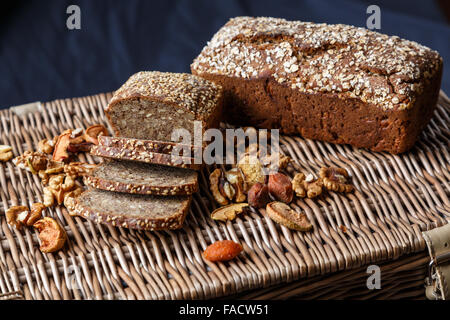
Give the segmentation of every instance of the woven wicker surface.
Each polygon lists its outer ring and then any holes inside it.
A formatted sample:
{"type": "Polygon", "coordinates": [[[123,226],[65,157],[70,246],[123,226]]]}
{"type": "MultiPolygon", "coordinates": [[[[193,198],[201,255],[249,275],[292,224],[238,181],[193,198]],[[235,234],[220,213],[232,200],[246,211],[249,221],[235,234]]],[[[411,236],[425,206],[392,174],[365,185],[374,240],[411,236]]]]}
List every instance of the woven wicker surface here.
{"type": "MultiPolygon", "coordinates": [[[[41,254],[36,231],[29,228],[19,231],[8,225],[3,214],[9,206],[18,204],[29,205],[37,201],[42,202],[42,187],[38,177],[17,168],[10,162],[0,165],[0,294],[21,295],[27,299],[196,299],[215,298],[289,282],[294,283],[276,287],[278,293],[299,288],[300,278],[327,279],[329,274],[347,270],[355,270],[371,263],[396,260],[401,256],[418,252],[423,256],[425,245],[420,231],[445,224],[450,218],[450,153],[450,102],[442,92],[438,108],[434,117],[414,149],[408,153],[397,156],[291,137],[282,137],[282,149],[296,161],[295,169],[317,171],[323,166],[336,166],[346,168],[351,174],[357,192],[347,195],[332,193],[318,200],[298,200],[291,206],[305,212],[314,225],[313,233],[294,232],[278,225],[268,218],[263,210],[258,214],[250,214],[228,223],[215,222],[209,218],[209,212],[215,207],[207,186],[208,169],[200,175],[201,191],[195,196],[183,230],[167,232],[144,232],[98,225],[82,218],[69,216],[64,207],[56,207],[44,213],[61,221],[70,238],[65,248],[54,254],[41,254]],[[227,238],[243,244],[245,252],[236,259],[227,263],[212,264],[202,259],[201,252],[212,242],[227,238]]],[[[110,98],[111,94],[101,94],[94,96],[62,100],[42,104],[38,109],[30,107],[0,111],[0,144],[11,145],[16,156],[28,149],[36,151],[38,140],[50,138],[68,128],[86,127],[96,123],[106,123],[103,110],[110,98]]],[[[96,162],[92,156],[82,154],[80,161],[96,162]]],[[[260,289],[254,296],[265,295],[260,289]]],[[[414,261],[419,261],[421,256],[415,255],[414,261]]]]}

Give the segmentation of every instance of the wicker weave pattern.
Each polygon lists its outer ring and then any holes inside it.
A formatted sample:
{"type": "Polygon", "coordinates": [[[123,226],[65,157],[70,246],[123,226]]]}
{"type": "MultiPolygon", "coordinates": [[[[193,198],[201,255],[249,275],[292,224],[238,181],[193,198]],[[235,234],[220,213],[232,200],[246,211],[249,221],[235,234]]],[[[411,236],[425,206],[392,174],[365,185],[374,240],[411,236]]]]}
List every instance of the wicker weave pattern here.
{"type": "MultiPolygon", "coordinates": [[[[301,279],[357,268],[373,262],[396,259],[403,255],[424,250],[425,244],[419,232],[447,223],[450,218],[450,128],[450,102],[442,92],[436,114],[413,151],[399,156],[377,153],[293,137],[282,137],[283,150],[297,161],[296,170],[304,169],[316,172],[322,165],[344,167],[350,172],[357,191],[347,196],[332,193],[318,201],[298,201],[292,205],[305,211],[314,226],[314,232],[306,234],[292,231],[275,224],[261,209],[261,215],[251,214],[226,224],[215,222],[209,218],[209,211],[215,207],[207,186],[208,169],[200,175],[201,192],[196,194],[184,228],[175,232],[142,232],[99,225],[78,217],[70,217],[64,207],[57,207],[45,212],[64,224],[70,239],[65,249],[55,254],[41,254],[37,234],[32,228],[18,231],[7,224],[3,214],[7,207],[18,204],[30,205],[34,202],[42,200],[42,187],[38,177],[17,168],[10,162],[0,165],[0,294],[16,291],[20,291],[26,299],[195,299],[214,298],[301,279]],[[212,242],[227,238],[244,244],[245,253],[229,263],[212,264],[201,259],[201,252],[212,242]]],[[[0,111],[0,143],[13,146],[14,154],[18,155],[29,149],[35,150],[40,139],[52,137],[67,128],[85,127],[97,123],[106,123],[103,108],[111,97],[108,93],[94,96],[48,102],[38,111],[18,116],[11,110],[0,111]]],[[[81,155],[79,160],[94,163],[95,159],[89,155],[81,155]]]]}

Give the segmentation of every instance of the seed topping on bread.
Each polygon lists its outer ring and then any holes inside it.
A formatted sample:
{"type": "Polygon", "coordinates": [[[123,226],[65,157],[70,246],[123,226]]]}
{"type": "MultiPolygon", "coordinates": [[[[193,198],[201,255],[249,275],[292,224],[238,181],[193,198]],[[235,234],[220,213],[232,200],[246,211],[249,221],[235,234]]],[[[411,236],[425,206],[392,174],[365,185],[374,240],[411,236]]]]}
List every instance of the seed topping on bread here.
{"type": "Polygon", "coordinates": [[[384,109],[400,108],[404,110],[413,104],[415,97],[423,91],[424,87],[423,79],[430,79],[441,69],[442,59],[437,52],[415,42],[402,39],[396,36],[389,36],[365,29],[341,24],[331,25],[262,17],[257,18],[247,17],[238,17],[231,20],[219,30],[191,65],[192,73],[200,75],[211,74],[250,79],[273,77],[277,82],[306,93],[329,93],[344,97],[358,98],[366,102],[378,105],[384,109]]]}
{"type": "Polygon", "coordinates": [[[151,72],[144,71],[132,75],[126,83],[116,91],[108,107],[112,105],[117,101],[132,96],[146,98],[158,98],[165,102],[171,103],[180,107],[179,112],[187,111],[192,113],[198,117],[205,118],[214,110],[221,96],[221,87],[209,81],[193,75],[183,73],[151,72]]]}

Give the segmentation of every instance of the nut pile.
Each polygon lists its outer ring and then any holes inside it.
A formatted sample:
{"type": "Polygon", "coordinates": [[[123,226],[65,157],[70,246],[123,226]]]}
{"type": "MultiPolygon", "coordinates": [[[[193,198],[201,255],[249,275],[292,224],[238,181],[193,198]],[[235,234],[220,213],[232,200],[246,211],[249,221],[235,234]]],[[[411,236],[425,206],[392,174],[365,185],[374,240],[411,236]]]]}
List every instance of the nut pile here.
{"type": "Polygon", "coordinates": [[[284,171],[292,160],[283,154],[273,154],[259,158],[258,146],[250,144],[246,149],[246,153],[239,159],[237,164],[227,171],[222,168],[215,169],[210,175],[210,189],[216,202],[221,206],[210,214],[212,219],[226,222],[234,219],[240,214],[244,213],[252,208],[257,209],[265,208],[268,216],[276,222],[294,230],[305,231],[311,231],[312,225],[305,214],[296,212],[289,205],[295,197],[312,199],[320,196],[325,191],[348,193],[354,190],[353,185],[349,183],[349,174],[345,169],[332,167],[328,168],[321,168],[316,179],[312,173],[296,173],[292,180],[288,175],[282,172],[277,172],[266,175],[264,169],[271,168],[275,161],[280,171],[284,171]],[[278,158],[278,162],[273,160],[278,158]]]}
{"type": "Polygon", "coordinates": [[[83,190],[83,184],[80,177],[92,169],[97,165],[78,162],[71,162],[72,158],[71,155],[76,153],[89,151],[91,146],[98,143],[98,136],[107,134],[106,128],[101,125],[94,125],[87,128],[83,133],[83,129],[67,130],[51,140],[45,139],[41,140],[38,144],[38,151],[27,151],[13,160],[14,164],[18,167],[29,171],[33,174],[37,174],[41,180],[43,187],[43,205],[47,207],[64,204],[67,208],[71,208],[74,204],[74,200],[83,190]]]}
{"type": "Polygon", "coordinates": [[[21,230],[24,226],[37,228],[39,234],[39,238],[41,242],[40,250],[45,253],[55,252],[63,247],[67,238],[67,235],[63,227],[55,220],[49,217],[42,217],[42,212],[45,208],[45,205],[41,203],[34,203],[30,209],[25,206],[12,206],[5,212],[7,223],[15,227],[16,229],[21,230]]]}

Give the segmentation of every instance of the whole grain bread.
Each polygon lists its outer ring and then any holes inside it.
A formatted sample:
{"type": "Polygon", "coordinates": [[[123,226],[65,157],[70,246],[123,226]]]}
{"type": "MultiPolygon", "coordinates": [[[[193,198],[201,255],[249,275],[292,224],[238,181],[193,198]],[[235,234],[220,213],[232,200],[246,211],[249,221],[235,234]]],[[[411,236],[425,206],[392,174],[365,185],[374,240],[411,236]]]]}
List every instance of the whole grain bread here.
{"type": "Polygon", "coordinates": [[[95,188],[110,191],[137,194],[165,195],[189,195],[198,191],[198,181],[197,172],[191,170],[143,163],[128,161],[124,161],[110,160],[98,165],[96,168],[83,177],[85,185],[95,188]]]}
{"type": "Polygon", "coordinates": [[[403,152],[411,148],[422,130],[433,115],[439,92],[443,63],[439,53],[414,42],[352,26],[319,24],[273,18],[238,17],[231,20],[215,34],[191,65],[192,73],[220,84],[224,91],[224,114],[231,123],[250,125],[262,128],[279,128],[284,134],[299,134],[306,138],[349,144],[358,147],[370,148],[375,151],[403,152]]]}
{"type": "Polygon", "coordinates": [[[145,154],[146,153],[156,153],[165,154],[188,157],[194,157],[198,151],[201,155],[203,151],[202,146],[198,147],[191,145],[186,145],[179,143],[171,142],[167,142],[152,140],[145,140],[139,139],[118,137],[104,136],[98,136],[99,146],[116,148],[122,150],[128,149],[133,150],[137,153],[145,154]]]}
{"type": "Polygon", "coordinates": [[[107,224],[126,228],[148,230],[169,230],[181,228],[190,205],[191,196],[169,196],[165,197],[148,195],[130,194],[106,191],[95,189],[88,189],[75,199],[75,203],[73,208],[69,209],[70,214],[81,216],[99,223],[107,224]]]}
{"type": "Polygon", "coordinates": [[[172,135],[175,129],[187,130],[193,140],[195,132],[202,133],[201,139],[205,130],[209,128],[218,127],[221,115],[223,98],[221,86],[199,77],[190,74],[154,72],[140,72],[135,74],[119,89],[115,93],[105,111],[116,136],[141,139],[179,142],[179,140],[173,140],[172,135]],[[195,120],[201,126],[201,130],[194,131],[195,120]]]}
{"type": "Polygon", "coordinates": [[[111,159],[133,161],[167,166],[174,167],[190,169],[195,170],[199,170],[202,168],[202,164],[194,163],[196,162],[194,158],[182,157],[173,156],[173,155],[150,152],[138,152],[133,149],[122,149],[110,147],[106,147],[98,145],[95,145],[91,147],[90,153],[93,155],[111,159]]]}

